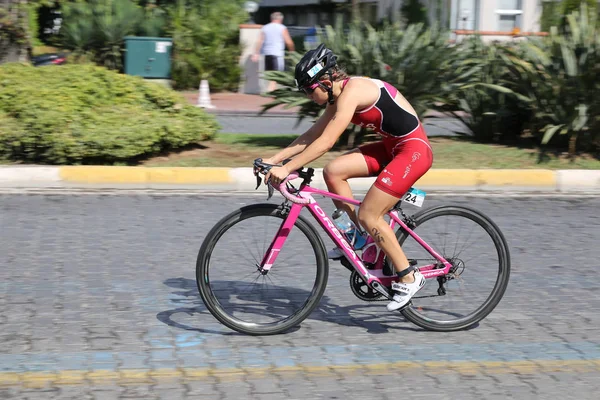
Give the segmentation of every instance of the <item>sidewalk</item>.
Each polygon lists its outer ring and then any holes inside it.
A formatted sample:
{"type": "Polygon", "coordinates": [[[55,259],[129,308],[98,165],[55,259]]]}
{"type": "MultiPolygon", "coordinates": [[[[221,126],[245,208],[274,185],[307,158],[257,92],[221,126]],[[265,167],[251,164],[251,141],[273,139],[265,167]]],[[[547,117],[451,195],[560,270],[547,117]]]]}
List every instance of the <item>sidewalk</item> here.
{"type": "MultiPolygon", "coordinates": [[[[258,95],[228,92],[222,93],[210,93],[211,103],[216,107],[212,109],[208,108],[204,109],[210,113],[214,114],[225,115],[237,114],[256,115],[261,110],[262,106],[272,101],[272,97],[266,97],[258,95]]],[[[299,107],[293,107],[286,110],[282,104],[269,110],[264,116],[285,116],[296,117],[299,107]]],[[[187,99],[189,103],[194,105],[198,104],[198,91],[179,92],[187,99]]]]}
{"type": "MultiPolygon", "coordinates": [[[[107,166],[0,166],[0,188],[9,189],[41,188],[52,189],[145,189],[210,190],[222,192],[246,192],[255,190],[256,180],[251,168],[203,168],[181,167],[129,167],[107,166]]],[[[560,170],[528,169],[524,170],[464,169],[433,169],[426,173],[414,186],[427,192],[504,192],[508,194],[516,192],[570,193],[589,193],[600,194],[600,170],[560,170]]],[[[363,192],[369,189],[375,178],[357,178],[349,181],[353,190],[363,192]]],[[[316,169],[312,186],[322,189],[326,189],[322,176],[322,169],[316,169]]]]}

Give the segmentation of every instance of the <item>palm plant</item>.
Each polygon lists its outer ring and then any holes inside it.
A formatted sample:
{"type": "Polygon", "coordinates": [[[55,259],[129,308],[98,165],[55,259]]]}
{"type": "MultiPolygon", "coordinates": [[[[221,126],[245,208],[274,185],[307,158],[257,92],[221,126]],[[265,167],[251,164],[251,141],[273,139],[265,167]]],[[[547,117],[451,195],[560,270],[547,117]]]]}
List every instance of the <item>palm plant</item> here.
{"type": "Polygon", "coordinates": [[[99,63],[111,69],[121,70],[123,65],[122,60],[124,37],[135,32],[136,27],[142,20],[143,14],[140,8],[130,0],[98,0],[94,10],[96,30],[96,43],[97,59],[99,63]]]}
{"type": "Polygon", "coordinates": [[[600,84],[597,78],[600,74],[600,31],[597,27],[595,14],[587,12],[587,8],[584,3],[580,12],[574,12],[567,17],[569,34],[561,35],[555,27],[546,41],[523,43],[521,48],[522,56],[528,63],[522,65],[523,79],[527,84],[521,86],[527,88],[527,95],[533,100],[534,120],[543,144],[553,143],[560,146],[567,140],[569,154],[572,158],[576,155],[578,143],[587,146],[600,144],[600,99],[600,84]]]}
{"type": "Polygon", "coordinates": [[[66,3],[62,10],[64,20],[61,29],[61,39],[64,47],[72,50],[75,56],[91,54],[94,61],[107,67],[113,69],[121,70],[124,37],[135,32],[143,17],[142,11],[136,4],[129,0],[93,0],[86,3],[66,3]]]}
{"type": "Polygon", "coordinates": [[[449,32],[440,29],[437,25],[427,28],[422,24],[414,24],[401,31],[392,25],[382,31],[380,50],[384,56],[380,77],[395,85],[411,104],[419,115],[423,114],[445,98],[445,92],[451,88],[455,89],[452,84],[457,83],[456,78],[460,76],[456,73],[455,66],[451,62],[455,56],[455,49],[449,45],[449,32]]]}
{"type": "MultiPolygon", "coordinates": [[[[398,24],[384,22],[378,30],[363,22],[355,22],[346,27],[338,21],[334,27],[327,25],[323,36],[318,39],[323,42],[337,55],[339,64],[351,75],[360,75],[383,79],[396,86],[411,103],[419,114],[423,113],[436,102],[442,100],[442,85],[452,81],[449,60],[454,51],[448,44],[448,34],[437,27],[426,29],[422,24],[410,25],[403,31],[398,24]]],[[[265,74],[265,79],[279,82],[280,88],[269,94],[274,96],[274,100],[263,107],[262,113],[279,104],[287,108],[299,106],[299,121],[307,117],[316,117],[324,110],[314,104],[301,93],[295,90],[293,72],[279,72],[271,71],[265,74]]],[[[289,53],[288,59],[292,65],[296,64],[302,56],[296,53],[289,53]]],[[[364,140],[366,132],[362,131],[360,135],[356,138],[351,134],[346,135],[350,146],[355,139],[364,140]]]]}
{"type": "Polygon", "coordinates": [[[74,55],[82,55],[87,52],[92,50],[94,41],[94,33],[95,29],[93,11],[92,7],[85,3],[65,3],[62,7],[63,20],[60,31],[62,43],[64,47],[73,51],[74,55]]]}
{"type": "Polygon", "coordinates": [[[446,66],[442,84],[442,94],[433,106],[436,110],[449,112],[463,123],[471,132],[475,139],[484,142],[513,140],[520,135],[531,113],[528,107],[529,99],[518,91],[515,84],[516,72],[512,67],[511,58],[514,57],[510,45],[492,45],[484,43],[478,36],[466,40],[457,46],[457,50],[446,66]]]}

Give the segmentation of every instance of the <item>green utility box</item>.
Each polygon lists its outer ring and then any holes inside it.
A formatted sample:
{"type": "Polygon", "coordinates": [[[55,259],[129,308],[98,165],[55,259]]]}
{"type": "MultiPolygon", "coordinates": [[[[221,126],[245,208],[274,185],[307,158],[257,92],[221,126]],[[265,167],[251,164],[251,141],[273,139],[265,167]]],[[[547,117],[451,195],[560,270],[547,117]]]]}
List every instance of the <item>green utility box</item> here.
{"type": "Polygon", "coordinates": [[[172,38],[145,37],[128,36],[124,38],[126,51],[125,58],[125,74],[140,76],[145,78],[170,79],[172,38]]]}

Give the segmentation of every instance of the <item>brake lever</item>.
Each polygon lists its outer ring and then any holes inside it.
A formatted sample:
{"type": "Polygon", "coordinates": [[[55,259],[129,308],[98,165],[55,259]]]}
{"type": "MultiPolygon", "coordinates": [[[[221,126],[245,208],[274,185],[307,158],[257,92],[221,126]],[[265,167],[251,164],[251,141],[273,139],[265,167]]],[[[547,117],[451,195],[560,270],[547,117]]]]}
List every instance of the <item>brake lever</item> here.
{"type": "Polygon", "coordinates": [[[257,190],[259,188],[262,181],[262,179],[260,175],[258,174],[254,175],[256,176],[256,180],[257,184],[255,190],[257,190]]]}
{"type": "MultiPolygon", "coordinates": [[[[256,165],[256,162],[262,162],[262,158],[261,160],[260,158],[255,160],[255,164],[254,171],[256,178],[257,184],[255,190],[257,190],[260,186],[262,180],[263,180],[259,173],[259,171],[256,165]]],[[[271,184],[267,182],[266,184],[268,189],[268,196],[267,200],[269,200],[273,195],[275,190],[271,184]]],[[[291,159],[287,159],[283,162],[287,162],[291,161],[291,159]]]]}

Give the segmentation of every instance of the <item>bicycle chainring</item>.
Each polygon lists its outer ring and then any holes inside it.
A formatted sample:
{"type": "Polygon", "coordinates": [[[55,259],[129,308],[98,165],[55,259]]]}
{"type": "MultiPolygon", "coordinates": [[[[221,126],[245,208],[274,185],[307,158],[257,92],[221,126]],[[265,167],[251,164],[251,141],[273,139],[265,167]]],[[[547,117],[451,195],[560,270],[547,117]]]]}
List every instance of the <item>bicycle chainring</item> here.
{"type": "Polygon", "coordinates": [[[382,294],[376,291],[367,285],[367,284],[356,271],[353,271],[350,277],[350,287],[355,296],[364,301],[370,302],[371,301],[383,301],[387,300],[382,294]]]}

